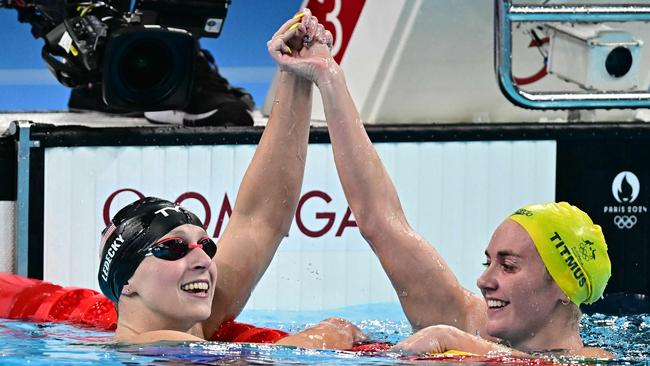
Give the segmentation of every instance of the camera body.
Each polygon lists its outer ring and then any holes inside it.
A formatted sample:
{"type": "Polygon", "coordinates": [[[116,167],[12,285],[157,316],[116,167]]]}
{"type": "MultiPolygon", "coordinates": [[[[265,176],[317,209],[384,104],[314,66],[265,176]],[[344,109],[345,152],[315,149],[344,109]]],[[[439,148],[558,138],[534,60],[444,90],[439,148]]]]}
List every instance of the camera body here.
{"type": "Polygon", "coordinates": [[[231,0],[141,0],[136,2],[134,11],[122,12],[110,4],[100,1],[81,3],[66,1],[65,19],[44,35],[45,44],[41,55],[59,82],[70,87],[87,87],[101,84],[104,102],[113,109],[133,111],[149,111],[173,109],[182,109],[188,102],[191,91],[195,59],[199,51],[197,39],[204,36],[219,37],[231,0]]]}
{"type": "Polygon", "coordinates": [[[96,52],[101,49],[108,32],[108,26],[94,16],[86,16],[84,17],[78,17],[64,20],[64,26],[67,31],[65,34],[69,35],[69,40],[61,39],[64,42],[70,42],[70,45],[77,51],[80,62],[88,71],[97,70],[99,63],[99,54],[96,52]]]}
{"type": "Polygon", "coordinates": [[[630,33],[600,24],[576,24],[572,25],[558,24],[546,24],[550,34],[551,44],[549,56],[548,71],[562,79],[577,84],[587,90],[616,90],[621,91],[638,89],[640,84],[639,78],[641,53],[643,45],[643,41],[637,39],[630,33]]]}
{"type": "Polygon", "coordinates": [[[141,0],[137,2],[136,7],[142,14],[142,21],[146,24],[156,24],[166,27],[184,29],[197,36],[202,37],[210,37],[215,38],[220,35],[227,13],[230,1],[181,0],[141,0]]]}

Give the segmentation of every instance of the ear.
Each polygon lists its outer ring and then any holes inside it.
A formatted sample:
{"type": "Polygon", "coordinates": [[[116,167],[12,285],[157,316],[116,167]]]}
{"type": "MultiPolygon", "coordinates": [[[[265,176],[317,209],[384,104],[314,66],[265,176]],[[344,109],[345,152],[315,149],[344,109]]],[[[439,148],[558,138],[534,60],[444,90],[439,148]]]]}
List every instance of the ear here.
{"type": "Polygon", "coordinates": [[[565,293],[556,285],[555,294],[556,292],[555,297],[561,304],[566,306],[567,305],[571,304],[571,301],[565,293]]]}
{"type": "Polygon", "coordinates": [[[549,271],[545,271],[545,276],[548,282],[552,284],[553,288],[553,298],[560,302],[564,305],[568,305],[571,302],[567,295],[566,295],[553,279],[548,272],[549,271]]]}
{"type": "Polygon", "coordinates": [[[563,303],[561,304],[566,306],[570,304],[571,304],[571,302],[569,298],[565,295],[563,294],[561,297],[560,302],[563,303]]]}
{"type": "Polygon", "coordinates": [[[134,288],[127,282],[127,284],[123,286],[121,293],[121,295],[126,296],[130,296],[136,293],[134,288]]]}

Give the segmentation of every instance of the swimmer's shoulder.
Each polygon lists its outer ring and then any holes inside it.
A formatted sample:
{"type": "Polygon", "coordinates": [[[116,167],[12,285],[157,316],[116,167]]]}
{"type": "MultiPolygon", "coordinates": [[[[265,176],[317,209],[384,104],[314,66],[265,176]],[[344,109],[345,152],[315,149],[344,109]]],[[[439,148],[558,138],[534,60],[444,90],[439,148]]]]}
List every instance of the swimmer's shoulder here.
{"type": "Polygon", "coordinates": [[[120,337],[116,336],[115,340],[119,342],[134,343],[151,343],[161,341],[176,341],[180,342],[185,341],[205,341],[205,339],[196,336],[188,333],[170,330],[157,330],[142,333],[137,335],[120,337]]]}
{"type": "Polygon", "coordinates": [[[615,355],[601,348],[591,347],[584,347],[578,350],[570,351],[569,356],[579,356],[589,358],[611,359],[615,358],[615,355]]]}

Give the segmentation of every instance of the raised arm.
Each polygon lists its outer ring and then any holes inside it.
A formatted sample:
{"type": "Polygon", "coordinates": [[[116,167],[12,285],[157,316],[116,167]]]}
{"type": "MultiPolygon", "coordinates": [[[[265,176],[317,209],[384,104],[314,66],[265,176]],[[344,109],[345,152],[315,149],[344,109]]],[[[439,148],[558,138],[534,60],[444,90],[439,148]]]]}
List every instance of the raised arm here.
{"type": "Polygon", "coordinates": [[[485,313],[483,300],[461,287],[451,270],[436,250],[410,227],[402,209],[396,190],[365,130],[363,124],[347,88],[344,76],[339,67],[331,67],[318,84],[322,97],[337,170],[347,199],[362,234],[374,250],[394,286],[406,315],[415,329],[434,324],[447,324],[469,331],[483,331],[481,322],[477,322],[476,316],[485,313]]]}
{"type": "MultiPolygon", "coordinates": [[[[302,183],[308,139],[311,108],[312,81],[281,71],[274,105],[266,127],[250,164],[241,183],[231,217],[218,244],[219,248],[215,258],[218,271],[212,314],[203,326],[205,336],[209,337],[223,321],[235,318],[245,304],[255,286],[268,266],[282,238],[287,235],[294,215],[302,183]]],[[[291,53],[286,56],[296,58],[309,50],[302,48],[302,37],[311,31],[303,24],[295,25],[301,22],[310,24],[310,17],[308,11],[304,17],[297,16],[285,23],[267,44],[272,57],[279,53],[291,53]],[[294,50],[287,50],[290,45],[294,50]]]]}
{"type": "Polygon", "coordinates": [[[461,287],[455,276],[436,250],[410,227],[404,214],[395,188],[365,130],[361,119],[347,88],[345,78],[341,69],[326,50],[319,46],[322,50],[309,60],[293,60],[285,66],[315,81],[321,92],[337,169],[346,197],[362,234],[372,247],[395,288],[407,317],[415,329],[435,324],[448,324],[474,333],[478,330],[483,333],[485,321],[485,305],[482,299],[461,287]]]}

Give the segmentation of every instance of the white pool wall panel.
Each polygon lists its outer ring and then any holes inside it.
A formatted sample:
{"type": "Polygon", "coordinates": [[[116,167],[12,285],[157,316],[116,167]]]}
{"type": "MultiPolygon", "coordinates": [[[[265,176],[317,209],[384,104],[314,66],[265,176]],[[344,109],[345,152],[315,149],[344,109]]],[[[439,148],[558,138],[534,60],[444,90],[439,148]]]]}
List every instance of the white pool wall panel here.
{"type": "MultiPolygon", "coordinates": [[[[438,249],[465,288],[476,291],[475,281],[482,270],[483,252],[495,227],[510,213],[525,204],[555,200],[555,141],[504,141],[500,142],[455,142],[377,143],[376,148],[396,186],[406,214],[412,226],[438,249]]],[[[44,279],[60,284],[97,288],[98,240],[104,225],[102,214],[106,200],[114,192],[126,188],[172,200],[187,192],[196,192],[207,200],[212,215],[207,232],[214,235],[217,219],[225,194],[233,206],[239,184],[255,150],[255,145],[223,145],[218,146],[138,147],[71,147],[49,148],[45,152],[44,279]]],[[[348,207],[337,175],[330,144],[313,144],[309,146],[302,195],[319,191],[331,199],[329,203],[319,196],[306,200],[299,213],[300,219],[308,230],[319,231],[329,220],[316,218],[317,213],[333,213],[335,217],[332,228],[320,237],[309,237],[298,228],[296,219],[266,273],[254,291],[247,306],[252,309],[313,310],[333,309],[351,305],[398,301],[394,291],[376,257],[355,227],[346,227],[340,236],[335,236],[348,207]]],[[[110,216],[138,197],[134,193],[124,192],[116,196],[110,208],[110,216]]],[[[182,204],[205,219],[205,209],[197,200],[189,199],[182,204]]]]}
{"type": "Polygon", "coordinates": [[[15,201],[0,201],[0,272],[14,273],[15,268],[15,201]]]}

